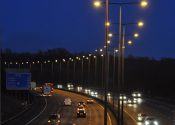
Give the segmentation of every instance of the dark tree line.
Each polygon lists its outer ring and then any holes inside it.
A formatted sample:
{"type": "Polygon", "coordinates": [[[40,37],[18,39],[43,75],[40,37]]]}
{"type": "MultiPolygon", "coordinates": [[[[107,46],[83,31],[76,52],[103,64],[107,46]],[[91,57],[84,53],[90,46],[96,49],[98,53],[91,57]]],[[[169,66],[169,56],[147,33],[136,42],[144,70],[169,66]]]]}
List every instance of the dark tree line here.
{"type": "MultiPolygon", "coordinates": [[[[101,88],[103,87],[103,77],[102,72],[104,72],[103,67],[103,61],[104,57],[97,53],[90,56],[86,53],[81,53],[73,54],[62,48],[56,49],[51,49],[45,52],[41,51],[34,53],[17,53],[13,52],[9,49],[4,50],[2,53],[2,73],[7,68],[19,68],[19,62],[21,64],[20,68],[27,68],[31,70],[32,76],[32,81],[36,81],[39,85],[45,82],[62,83],[69,83],[67,82],[75,83],[78,85],[101,88]],[[82,69],[82,58],[83,60],[83,72],[82,69]],[[76,59],[76,57],[80,57],[80,60],[76,59]],[[73,58],[72,62],[69,58],[73,58]],[[8,63],[13,62],[13,65],[8,63]],[[64,63],[62,59],[66,60],[64,63]],[[93,58],[95,54],[96,58],[93,58]],[[23,66],[21,63],[24,62],[23,66]],[[18,64],[15,64],[16,61],[18,64]],[[36,62],[39,61],[39,63],[36,62]]],[[[175,87],[174,88],[175,78],[175,59],[166,58],[159,60],[152,59],[145,57],[136,57],[130,56],[125,59],[125,82],[124,87],[126,92],[130,92],[136,90],[138,90],[151,95],[157,96],[174,98],[175,92],[174,93],[175,87]]],[[[114,68],[113,63],[113,55],[110,55],[109,72],[110,72],[109,76],[109,80],[108,89],[116,88],[115,89],[117,93],[117,56],[116,59],[116,64],[115,83],[113,87],[113,72],[114,68]]],[[[5,86],[1,85],[5,88],[5,86]]]]}

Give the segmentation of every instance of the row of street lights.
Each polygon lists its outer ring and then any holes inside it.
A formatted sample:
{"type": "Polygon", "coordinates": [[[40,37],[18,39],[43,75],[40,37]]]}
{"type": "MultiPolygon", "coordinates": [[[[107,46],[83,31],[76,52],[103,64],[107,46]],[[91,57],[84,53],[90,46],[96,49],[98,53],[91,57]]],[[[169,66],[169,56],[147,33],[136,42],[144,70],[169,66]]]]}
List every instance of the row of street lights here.
{"type": "MultiPolygon", "coordinates": [[[[87,67],[87,74],[88,78],[87,83],[91,82],[90,81],[90,75],[93,70],[92,69],[92,61],[94,62],[95,68],[94,67],[95,75],[95,80],[98,81],[96,80],[97,74],[97,59],[101,57],[102,59],[103,57],[103,53],[99,54],[95,53],[97,54],[91,55],[93,54],[89,54],[86,56],[82,56],[72,57],[65,59],[66,58],[57,60],[59,59],[57,59],[44,61],[26,61],[20,62],[4,61],[3,64],[5,65],[4,68],[14,68],[18,67],[18,69],[27,68],[28,68],[32,70],[34,65],[40,67],[40,71],[42,74],[43,70],[43,66],[44,68],[47,64],[51,65],[49,66],[53,75],[54,70],[55,72],[56,67],[58,67],[59,75],[59,80],[61,80],[62,73],[63,69],[63,65],[67,66],[66,67],[65,69],[66,73],[66,77],[67,81],[65,82],[72,82],[70,81],[69,80],[70,75],[71,77],[70,70],[71,66],[69,65],[73,65],[73,82],[76,83],[77,81],[75,80],[76,76],[77,64],[77,60],[80,64],[81,62],[81,67],[79,67],[81,72],[81,82],[84,83],[84,71],[85,69],[83,68],[87,67]],[[87,66],[85,66],[85,63],[87,63],[87,66]],[[85,62],[86,61],[88,62],[85,62]]],[[[103,60],[102,62],[102,69],[103,67],[103,60]]],[[[62,82],[64,81],[60,81],[58,82],[62,82]]]]}
{"type": "MultiPolygon", "coordinates": [[[[105,81],[104,96],[105,97],[104,102],[104,125],[107,125],[107,90],[107,86],[109,83],[108,78],[109,72],[108,74],[109,69],[108,64],[108,44],[110,43],[108,38],[113,36],[112,33],[108,33],[109,31],[108,29],[110,25],[108,14],[108,5],[110,4],[115,5],[119,5],[119,28],[118,33],[119,31],[118,42],[118,91],[119,95],[124,92],[124,56],[125,42],[126,32],[125,34],[126,26],[126,24],[123,24],[122,21],[122,6],[125,5],[133,5],[138,4],[142,7],[144,8],[149,5],[147,0],[142,0],[139,2],[129,2],[119,3],[109,2],[109,0],[107,0],[104,2],[103,2],[100,0],[94,0],[94,5],[95,7],[99,7],[103,4],[105,4],[106,13],[105,16],[105,79],[106,77],[105,81]]],[[[120,99],[118,99],[118,125],[123,125],[123,102],[122,100],[122,104],[120,107],[120,99]]],[[[136,24],[140,27],[143,27],[144,23],[143,22],[139,22],[136,24]]],[[[134,37],[139,37],[139,34],[135,32],[134,37]]],[[[132,44],[132,41],[130,40],[129,39],[128,44],[132,44]]],[[[132,24],[134,23],[128,23],[127,25],[132,24]]]]}

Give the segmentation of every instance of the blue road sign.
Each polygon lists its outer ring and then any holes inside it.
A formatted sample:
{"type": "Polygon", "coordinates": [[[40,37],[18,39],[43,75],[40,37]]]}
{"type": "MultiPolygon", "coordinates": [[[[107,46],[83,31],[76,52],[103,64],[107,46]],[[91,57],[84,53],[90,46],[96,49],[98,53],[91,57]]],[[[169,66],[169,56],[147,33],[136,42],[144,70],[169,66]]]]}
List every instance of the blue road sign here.
{"type": "Polygon", "coordinates": [[[19,72],[10,71],[6,72],[6,86],[7,90],[28,90],[30,87],[31,77],[31,73],[27,72],[19,72]]]}

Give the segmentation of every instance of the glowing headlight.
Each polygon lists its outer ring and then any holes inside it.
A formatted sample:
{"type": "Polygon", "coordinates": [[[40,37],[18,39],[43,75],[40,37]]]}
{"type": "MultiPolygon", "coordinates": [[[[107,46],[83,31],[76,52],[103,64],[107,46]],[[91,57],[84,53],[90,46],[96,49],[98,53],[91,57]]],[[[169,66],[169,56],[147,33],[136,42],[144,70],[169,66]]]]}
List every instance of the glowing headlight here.
{"type": "Polygon", "coordinates": [[[91,95],[94,95],[94,92],[91,92],[91,95]]]}
{"type": "Polygon", "coordinates": [[[126,99],[126,96],[122,97],[125,99],[126,99]]]}
{"type": "Polygon", "coordinates": [[[138,120],[141,121],[143,119],[140,117],[138,117],[138,120]]]}
{"type": "Polygon", "coordinates": [[[134,97],[137,95],[135,93],[131,95],[134,97]]]}
{"type": "Polygon", "coordinates": [[[149,121],[145,121],[145,125],[149,125],[150,124],[149,121]]]}
{"type": "Polygon", "coordinates": [[[93,94],[97,95],[99,93],[96,92],[93,94]]]}
{"type": "Polygon", "coordinates": [[[139,93],[136,95],[139,97],[141,97],[141,94],[139,93]]]}
{"type": "Polygon", "coordinates": [[[153,122],[155,123],[153,124],[158,125],[158,122],[156,121],[153,122]]]}
{"type": "Polygon", "coordinates": [[[48,124],[49,123],[52,121],[48,120],[48,124]]]}

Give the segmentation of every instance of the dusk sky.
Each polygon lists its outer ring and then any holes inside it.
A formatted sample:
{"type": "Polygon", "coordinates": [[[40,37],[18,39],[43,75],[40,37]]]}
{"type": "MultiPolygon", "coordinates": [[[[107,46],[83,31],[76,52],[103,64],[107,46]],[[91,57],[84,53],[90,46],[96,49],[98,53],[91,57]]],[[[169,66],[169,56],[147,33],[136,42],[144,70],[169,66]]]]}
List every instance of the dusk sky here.
{"type": "MultiPolygon", "coordinates": [[[[45,50],[55,48],[64,48],[71,52],[79,52],[83,51],[88,52],[92,52],[96,49],[103,47],[104,35],[104,16],[105,10],[104,6],[98,9],[93,7],[92,0],[1,0],[0,5],[0,28],[1,44],[3,48],[9,48],[17,52],[24,52],[28,51],[32,52],[36,52],[39,50],[45,50]]],[[[143,9],[138,6],[134,5],[130,6],[123,6],[123,22],[135,22],[139,20],[144,20],[145,26],[141,29],[135,27],[137,26],[127,26],[127,35],[136,31],[140,32],[140,37],[136,40],[132,39],[134,43],[132,46],[126,47],[126,55],[145,56],[157,58],[166,57],[171,57],[175,58],[175,6],[175,0],[149,0],[149,7],[143,9]]],[[[119,6],[110,6],[109,13],[110,11],[110,22],[118,22],[118,14],[119,6]]],[[[118,31],[118,27],[115,25],[111,25],[110,30],[115,33],[119,32],[118,31]]],[[[119,2],[123,0],[121,0],[111,0],[111,2],[119,2]]],[[[112,39],[114,43],[117,42],[117,37],[112,39]]],[[[127,0],[122,1],[127,3],[127,0]]]]}

